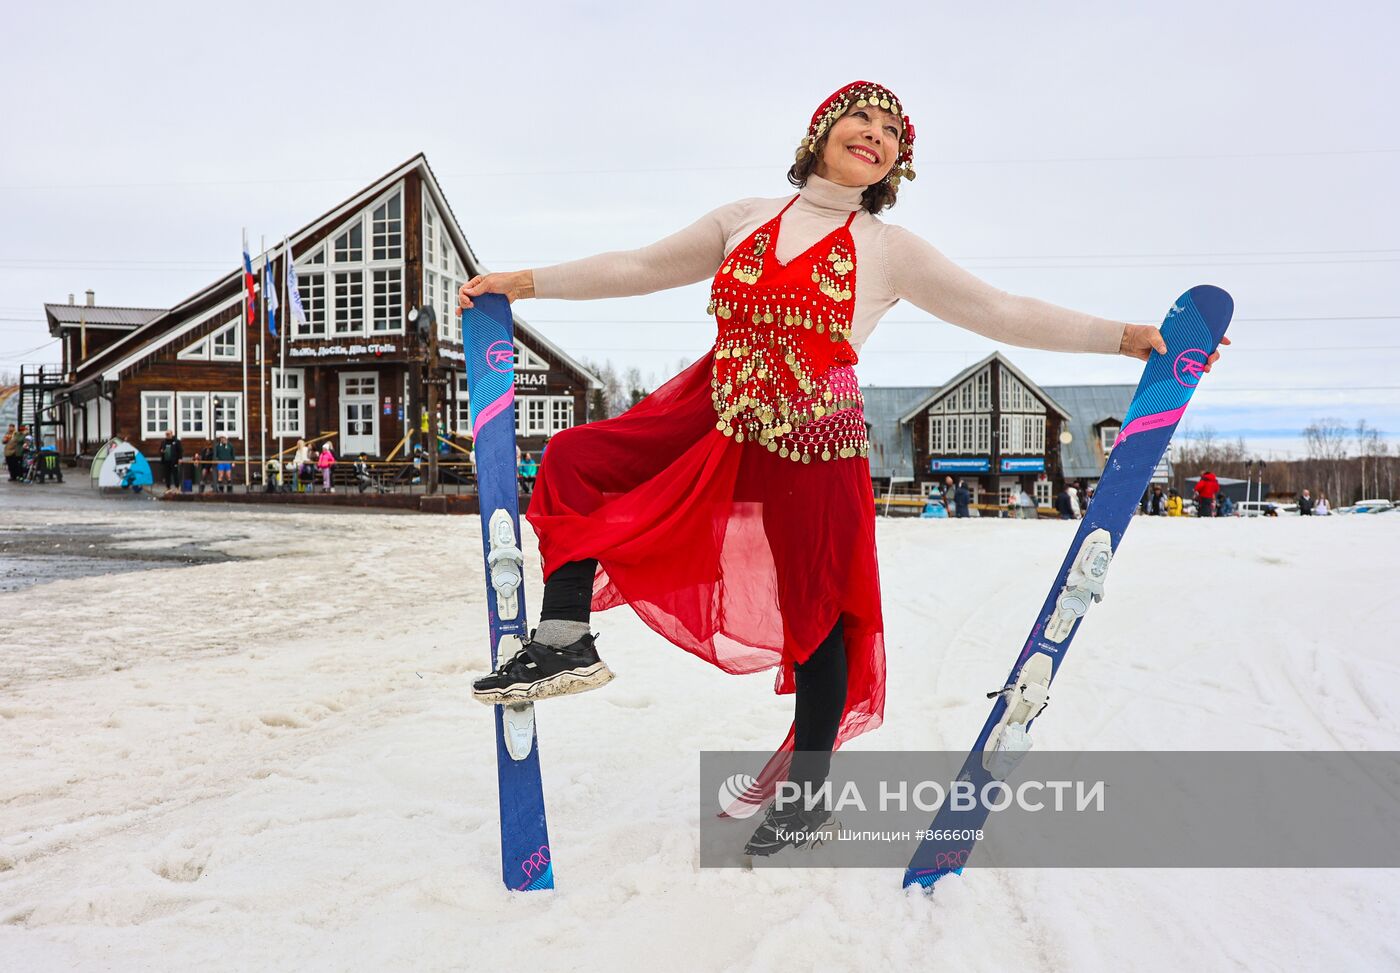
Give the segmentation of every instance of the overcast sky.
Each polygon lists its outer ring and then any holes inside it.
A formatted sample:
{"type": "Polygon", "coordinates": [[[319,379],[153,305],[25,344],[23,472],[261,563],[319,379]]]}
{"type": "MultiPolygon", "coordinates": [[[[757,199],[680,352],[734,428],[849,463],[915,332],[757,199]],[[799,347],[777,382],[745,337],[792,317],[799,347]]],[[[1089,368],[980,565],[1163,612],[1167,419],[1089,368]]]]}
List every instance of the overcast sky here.
{"type": "MultiPolygon", "coordinates": [[[[996,286],[1110,317],[1157,324],[1177,294],[1198,283],[1221,284],[1236,297],[1235,344],[1193,402],[1190,423],[1244,438],[1263,455],[1299,450],[1298,431],[1315,416],[1368,420],[1400,443],[1400,126],[1395,3],[748,4],[307,4],[256,6],[134,2],[121,4],[34,3],[8,8],[0,71],[6,105],[0,132],[0,371],[58,358],[42,322],[42,304],[95,288],[99,304],[167,307],[237,265],[240,231],[280,238],[418,151],[426,152],[471,243],[490,269],[513,269],[648,243],[733,198],[787,194],[784,176],[809,114],[828,92],[854,78],[880,80],[898,93],[917,125],[916,179],[885,218],[908,227],[996,286]]],[[[572,354],[664,375],[709,347],[704,286],[607,303],[523,302],[517,310],[572,354]]],[[[887,317],[862,351],[861,380],[880,385],[936,385],[995,346],[903,304],[887,317]]],[[[1135,382],[1141,366],[1126,359],[1010,350],[1009,357],[1042,384],[1135,382]]]]}

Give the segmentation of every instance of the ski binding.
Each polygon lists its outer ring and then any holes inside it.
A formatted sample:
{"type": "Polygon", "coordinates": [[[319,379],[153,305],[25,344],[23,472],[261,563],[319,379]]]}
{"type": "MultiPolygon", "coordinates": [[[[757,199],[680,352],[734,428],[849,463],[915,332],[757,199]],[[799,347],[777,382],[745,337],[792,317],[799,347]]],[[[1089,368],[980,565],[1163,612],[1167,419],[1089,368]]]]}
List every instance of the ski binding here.
{"type": "Polygon", "coordinates": [[[1053,674],[1053,662],[1050,656],[1042,652],[1034,652],[1021,667],[1012,683],[1003,689],[988,695],[1005,697],[1006,705],[1000,722],[991,732],[983,753],[983,767],[996,779],[1005,780],[1033,744],[1028,732],[1028,725],[1048,704],[1048,690],[1053,674]]]}
{"type": "Polygon", "coordinates": [[[489,523],[490,550],[488,561],[491,571],[491,585],[497,596],[497,615],[502,622],[514,620],[520,612],[517,594],[523,580],[524,554],[516,542],[513,519],[505,509],[497,509],[492,513],[489,523]]]}
{"type": "Polygon", "coordinates": [[[533,702],[501,705],[501,717],[504,741],[508,753],[512,759],[518,761],[526,759],[533,749],[535,736],[535,723],[533,702]]]}
{"type": "Polygon", "coordinates": [[[1046,626],[1043,636],[1050,642],[1059,643],[1069,636],[1077,620],[1085,614],[1092,603],[1102,601],[1104,596],[1104,580],[1113,556],[1111,537],[1107,530],[1099,528],[1087,534],[1066,578],[1065,586],[1057,599],[1054,612],[1046,626]]]}

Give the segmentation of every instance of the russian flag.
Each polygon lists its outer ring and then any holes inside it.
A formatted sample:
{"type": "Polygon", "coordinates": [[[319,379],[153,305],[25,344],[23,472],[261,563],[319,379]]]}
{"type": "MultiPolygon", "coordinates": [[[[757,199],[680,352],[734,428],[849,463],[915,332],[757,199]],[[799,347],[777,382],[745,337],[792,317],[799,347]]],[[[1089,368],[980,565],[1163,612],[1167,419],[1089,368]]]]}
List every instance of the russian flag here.
{"type": "Polygon", "coordinates": [[[243,243],[242,252],[244,267],[244,283],[246,299],[246,319],[245,324],[251,324],[256,321],[255,294],[256,279],[252,269],[246,231],[243,235],[243,243]]]}

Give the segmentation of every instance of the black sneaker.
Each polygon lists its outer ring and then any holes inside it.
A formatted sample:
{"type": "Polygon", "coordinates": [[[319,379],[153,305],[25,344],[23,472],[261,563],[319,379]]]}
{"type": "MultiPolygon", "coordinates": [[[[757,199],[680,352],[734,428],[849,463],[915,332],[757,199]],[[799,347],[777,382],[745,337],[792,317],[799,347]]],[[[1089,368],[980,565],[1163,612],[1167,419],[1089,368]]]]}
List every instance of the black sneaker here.
{"type": "Polygon", "coordinates": [[[834,838],[834,827],[831,810],[820,807],[807,811],[795,805],[778,811],[776,802],[767,808],[764,819],[746,844],[743,854],[753,857],[769,857],[789,847],[802,849],[818,847],[834,838]]]}
{"type": "Polygon", "coordinates": [[[586,634],[569,646],[558,648],[527,640],[519,651],[499,665],[495,671],[473,682],[473,694],[479,701],[489,704],[508,704],[578,693],[603,686],[613,679],[613,673],[599,657],[594,646],[596,635],[586,634]]]}

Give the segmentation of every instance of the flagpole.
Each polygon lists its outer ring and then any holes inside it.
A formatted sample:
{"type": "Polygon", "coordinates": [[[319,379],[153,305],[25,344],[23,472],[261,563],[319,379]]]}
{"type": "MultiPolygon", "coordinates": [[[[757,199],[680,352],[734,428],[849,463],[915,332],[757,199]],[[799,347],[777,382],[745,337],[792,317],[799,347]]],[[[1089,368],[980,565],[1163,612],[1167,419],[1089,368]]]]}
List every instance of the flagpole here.
{"type": "MultiPolygon", "coordinates": [[[[248,418],[249,410],[248,345],[246,331],[248,320],[248,302],[250,298],[247,273],[240,271],[240,276],[243,281],[243,300],[239,310],[240,330],[240,351],[243,362],[242,375],[242,400],[240,406],[240,416],[244,445],[245,491],[252,486],[248,461],[247,436],[249,423],[248,418]]],[[[247,234],[244,226],[242,243],[243,253],[247,254],[247,234]]]]}
{"type": "MultiPolygon", "coordinates": [[[[268,324],[270,318],[269,295],[263,293],[263,322],[260,328],[259,363],[260,459],[260,467],[266,488],[266,451],[267,433],[266,410],[265,346],[268,324]]],[[[264,292],[267,288],[270,261],[264,237],[260,237],[260,245],[263,251],[264,265],[262,278],[264,292]]]]}
{"type": "MultiPolygon", "coordinates": [[[[288,292],[292,257],[288,238],[284,236],[283,258],[284,262],[282,286],[283,297],[280,306],[285,309],[283,313],[283,320],[279,334],[279,374],[285,401],[286,393],[286,367],[285,363],[286,345],[286,330],[290,325],[292,316],[288,292]]],[[[278,453],[279,471],[282,467],[283,441],[282,432],[285,428],[285,417],[283,424],[279,426],[278,445],[278,453]]],[[[274,418],[276,408],[274,403],[274,418]]]]}

